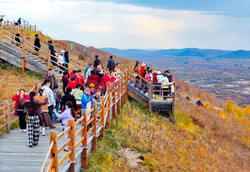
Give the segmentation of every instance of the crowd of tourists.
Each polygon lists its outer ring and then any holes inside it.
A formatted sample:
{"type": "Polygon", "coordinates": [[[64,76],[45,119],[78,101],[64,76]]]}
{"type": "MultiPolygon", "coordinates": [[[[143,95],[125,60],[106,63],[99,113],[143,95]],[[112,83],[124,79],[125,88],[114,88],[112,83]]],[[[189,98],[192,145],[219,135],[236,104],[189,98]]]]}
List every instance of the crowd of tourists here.
{"type": "Polygon", "coordinates": [[[136,74],[136,79],[135,86],[138,87],[144,91],[144,93],[148,92],[149,86],[149,82],[152,81],[153,83],[152,87],[153,85],[154,94],[164,96],[164,100],[165,99],[171,94],[170,92],[172,88],[170,85],[171,85],[173,81],[173,77],[169,69],[163,72],[159,71],[151,71],[153,70],[149,67],[148,66],[147,68],[145,63],[140,64],[137,60],[136,63],[134,67],[134,71],[137,75],[136,74]],[[141,84],[138,83],[140,82],[141,84]]]}
{"type": "MultiPolygon", "coordinates": [[[[40,134],[44,136],[46,135],[46,127],[52,128],[56,128],[55,122],[61,122],[64,127],[67,127],[69,118],[76,120],[81,116],[80,109],[87,109],[89,103],[95,102],[99,110],[102,103],[102,96],[104,96],[106,92],[108,82],[114,82],[121,77],[120,63],[115,63],[112,56],[110,56],[106,69],[103,67],[102,63],[96,55],[94,63],[89,63],[89,64],[84,71],[78,70],[69,71],[65,69],[62,76],[63,90],[59,90],[58,79],[51,68],[49,69],[38,92],[39,93],[32,91],[28,94],[24,89],[20,89],[12,98],[15,102],[15,115],[19,117],[20,132],[28,132],[29,144],[30,147],[35,146],[38,144],[40,134]],[[26,117],[28,114],[27,125],[26,122],[26,117]]],[[[64,151],[68,151],[67,147],[64,151]]]]}

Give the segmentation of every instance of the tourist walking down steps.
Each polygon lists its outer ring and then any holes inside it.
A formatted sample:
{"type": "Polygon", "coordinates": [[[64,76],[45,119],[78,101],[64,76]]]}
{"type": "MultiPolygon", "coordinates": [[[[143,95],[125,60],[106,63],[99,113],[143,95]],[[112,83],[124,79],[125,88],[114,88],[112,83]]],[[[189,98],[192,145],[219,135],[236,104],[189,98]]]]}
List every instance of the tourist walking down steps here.
{"type": "Polygon", "coordinates": [[[29,147],[35,146],[38,144],[39,140],[39,128],[40,126],[39,115],[37,114],[41,113],[41,106],[46,104],[48,100],[47,97],[44,102],[40,102],[37,100],[37,96],[36,92],[32,91],[31,91],[29,95],[30,99],[31,100],[26,100],[25,102],[21,102],[21,106],[24,106],[28,113],[28,133],[29,143],[29,147]]]}

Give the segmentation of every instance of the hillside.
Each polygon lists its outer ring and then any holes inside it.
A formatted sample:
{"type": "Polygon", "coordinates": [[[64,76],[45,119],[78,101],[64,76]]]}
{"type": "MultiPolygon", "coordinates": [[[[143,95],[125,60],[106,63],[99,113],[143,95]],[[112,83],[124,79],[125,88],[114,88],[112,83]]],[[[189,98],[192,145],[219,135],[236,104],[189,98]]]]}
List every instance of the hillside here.
{"type": "Polygon", "coordinates": [[[224,118],[216,111],[208,111],[203,108],[198,107],[187,102],[185,100],[177,99],[176,119],[178,123],[175,125],[171,124],[166,117],[151,114],[146,110],[144,105],[133,102],[127,102],[123,112],[113,124],[113,128],[106,131],[104,140],[98,143],[98,150],[90,156],[88,169],[85,171],[178,171],[249,171],[248,161],[249,157],[249,136],[248,128],[241,122],[234,117],[224,118]]]}

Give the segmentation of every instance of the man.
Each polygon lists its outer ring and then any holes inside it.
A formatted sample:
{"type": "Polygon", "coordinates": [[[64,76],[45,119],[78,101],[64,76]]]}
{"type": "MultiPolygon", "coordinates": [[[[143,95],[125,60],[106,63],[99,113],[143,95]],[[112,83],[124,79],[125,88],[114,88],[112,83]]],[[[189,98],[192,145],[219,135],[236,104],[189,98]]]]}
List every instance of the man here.
{"type": "Polygon", "coordinates": [[[19,26],[20,28],[21,26],[21,17],[20,17],[17,22],[19,26]]]}
{"type": "Polygon", "coordinates": [[[36,52],[39,52],[41,46],[39,36],[38,38],[38,34],[35,34],[35,39],[34,44],[35,48],[34,48],[36,52]]]}
{"type": "Polygon", "coordinates": [[[91,94],[91,90],[88,86],[86,89],[85,87],[84,93],[82,97],[81,102],[82,109],[85,109],[86,111],[86,107],[89,102],[91,102],[92,104],[93,100],[93,99],[90,94],[91,94]]]}
{"type": "Polygon", "coordinates": [[[114,61],[112,56],[111,55],[109,61],[108,59],[107,70],[108,68],[110,72],[111,71],[115,68],[115,61],[114,61]]]}
{"type": "Polygon", "coordinates": [[[54,66],[56,66],[56,62],[57,62],[55,51],[54,46],[51,40],[47,42],[49,43],[48,44],[51,56],[51,64],[54,66]]]}
{"type": "Polygon", "coordinates": [[[53,91],[55,85],[59,85],[57,83],[56,76],[54,74],[52,69],[49,69],[47,75],[45,76],[45,80],[49,80],[50,82],[50,87],[53,91]]]}
{"type": "Polygon", "coordinates": [[[163,93],[164,97],[164,99],[165,101],[167,97],[165,96],[168,96],[170,93],[171,87],[169,85],[170,83],[169,82],[168,75],[165,73],[161,81],[163,93]]]}
{"type": "Polygon", "coordinates": [[[117,63],[115,69],[115,75],[117,76],[121,76],[121,74],[120,63],[117,63]]]}
{"type": "Polygon", "coordinates": [[[98,54],[97,56],[96,54],[94,64],[94,68],[96,68],[99,64],[101,62],[98,58],[98,54]]]}
{"type": "Polygon", "coordinates": [[[91,63],[90,62],[88,70],[86,72],[86,81],[91,74],[92,69],[93,71],[93,64],[91,63]]]}
{"type": "Polygon", "coordinates": [[[47,95],[48,101],[49,101],[48,108],[49,114],[52,121],[53,119],[53,111],[56,105],[56,104],[53,91],[50,89],[50,85],[51,85],[49,80],[45,80],[43,84],[45,85],[42,87],[42,88],[47,95]]]}

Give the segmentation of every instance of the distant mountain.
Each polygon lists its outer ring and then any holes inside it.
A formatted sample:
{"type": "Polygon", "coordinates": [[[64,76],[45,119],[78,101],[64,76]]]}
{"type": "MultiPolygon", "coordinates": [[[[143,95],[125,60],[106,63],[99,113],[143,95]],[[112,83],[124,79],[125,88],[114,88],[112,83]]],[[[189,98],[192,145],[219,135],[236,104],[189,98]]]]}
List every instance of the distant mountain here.
{"type": "Polygon", "coordinates": [[[131,49],[126,49],[106,48],[100,48],[100,49],[120,57],[132,58],[136,58],[140,60],[142,58],[153,58],[174,57],[179,57],[177,58],[184,57],[193,57],[214,58],[250,58],[250,51],[244,50],[239,50],[235,51],[231,50],[227,50],[207,49],[190,48],[180,49],[169,49],[151,50],[131,49]]]}

